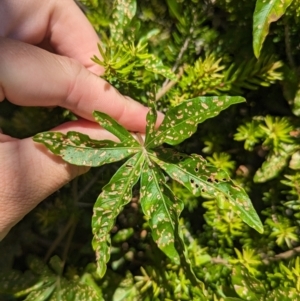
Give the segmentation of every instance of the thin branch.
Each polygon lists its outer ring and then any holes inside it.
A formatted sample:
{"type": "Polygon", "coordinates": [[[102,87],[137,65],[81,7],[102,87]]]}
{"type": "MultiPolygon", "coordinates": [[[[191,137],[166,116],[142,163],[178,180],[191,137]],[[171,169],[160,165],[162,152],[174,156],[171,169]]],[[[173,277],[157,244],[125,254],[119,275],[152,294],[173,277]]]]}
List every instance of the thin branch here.
{"type": "Polygon", "coordinates": [[[279,254],[276,254],[276,255],[272,257],[268,257],[262,260],[266,264],[270,264],[270,263],[275,261],[286,260],[298,255],[300,252],[300,246],[299,246],[295,248],[279,254]]]}
{"type": "Polygon", "coordinates": [[[66,263],[68,253],[70,248],[71,242],[73,238],[78,221],[73,218],[73,222],[67,238],[67,240],[65,244],[62,256],[62,260],[63,266],[64,267],[66,263]]]}
{"type": "Polygon", "coordinates": [[[184,69],[182,68],[184,67],[180,67],[179,72],[177,75],[177,79],[176,80],[168,81],[166,85],[164,84],[161,89],[157,92],[156,97],[156,101],[157,101],[167,93],[179,80],[183,74],[184,69]]]}
{"type": "MultiPolygon", "coordinates": [[[[291,250],[286,251],[282,253],[276,254],[276,255],[271,257],[265,256],[266,257],[262,259],[262,261],[265,265],[269,265],[271,262],[275,262],[277,261],[291,259],[291,258],[300,254],[300,246],[297,247],[291,250]]],[[[211,262],[213,263],[227,265],[228,267],[229,263],[226,259],[225,259],[218,257],[216,258],[211,258],[211,262]]]]}
{"type": "Polygon", "coordinates": [[[73,224],[73,219],[71,216],[68,221],[64,228],[59,234],[53,242],[47,252],[45,256],[44,257],[44,261],[47,262],[51,256],[54,251],[61,242],[65,236],[72,226],[73,224]]]}
{"type": "MultiPolygon", "coordinates": [[[[191,39],[190,36],[186,38],[184,43],[180,50],[175,62],[171,70],[173,71],[171,72],[176,72],[177,69],[179,65],[183,55],[186,50],[187,50],[188,46],[189,43],[191,39]]],[[[169,79],[166,79],[163,84],[161,90],[165,89],[163,88],[168,85],[170,81],[169,79]]],[[[193,28],[191,28],[190,32],[194,31],[193,30],[193,28]]]]}
{"type": "MultiPolygon", "coordinates": [[[[76,225],[77,227],[77,222],[78,222],[73,213],[70,218],[72,219],[72,225],[69,232],[66,243],[65,243],[63,251],[62,258],[63,268],[64,268],[69,250],[70,248],[71,242],[73,238],[75,231],[76,225]]],[[[78,199],[78,177],[74,179],[72,183],[72,190],[73,204],[75,208],[77,205],[78,199]]]]}
{"type": "Polygon", "coordinates": [[[141,134],[137,132],[136,134],[135,132],[136,138],[137,136],[138,141],[142,147],[143,146],[144,146],[145,141],[144,140],[141,134]]]}
{"type": "Polygon", "coordinates": [[[94,176],[88,183],[81,191],[78,195],[78,197],[76,201],[77,204],[79,200],[82,199],[82,198],[90,189],[98,179],[99,177],[103,172],[102,168],[101,170],[100,168],[95,174],[94,176]]]}
{"type": "Polygon", "coordinates": [[[294,59],[292,54],[292,50],[290,38],[290,32],[288,23],[286,19],[284,21],[285,44],[285,48],[288,61],[290,66],[295,69],[296,67],[294,59]]]}
{"type": "MultiPolygon", "coordinates": [[[[182,58],[184,54],[188,48],[189,44],[191,40],[191,36],[192,36],[194,30],[194,26],[191,26],[189,32],[189,34],[185,40],[181,48],[174,64],[171,70],[173,71],[171,72],[176,72],[181,62],[182,58]]],[[[156,96],[156,101],[158,100],[164,95],[176,84],[183,73],[183,67],[181,67],[177,76],[177,80],[175,81],[171,81],[168,79],[166,79],[161,88],[158,92],[156,96]]],[[[194,22],[196,19],[196,14],[194,14],[194,22]]]]}
{"type": "Polygon", "coordinates": [[[228,266],[230,266],[230,262],[229,264],[228,260],[224,259],[220,257],[215,257],[217,258],[211,258],[211,262],[215,264],[220,264],[228,266]]]}
{"type": "MultiPolygon", "coordinates": [[[[172,68],[172,70],[174,73],[177,69],[185,52],[188,48],[189,43],[191,39],[190,35],[189,37],[187,37],[182,47],[181,48],[174,65],[172,68]]],[[[190,33],[191,35],[194,29],[192,28],[194,27],[191,27],[190,33]]]]}
{"type": "MultiPolygon", "coordinates": [[[[44,261],[47,262],[56,248],[58,247],[70,229],[70,232],[68,237],[68,241],[71,240],[77,224],[77,222],[73,215],[68,219],[68,221],[63,229],[56,238],[51,245],[46,254],[44,257],[44,261]]],[[[78,202],[89,190],[93,184],[97,181],[99,177],[102,172],[101,168],[95,175],[91,181],[86,185],[82,191],[78,195],[78,178],[74,179],[72,184],[72,188],[73,200],[75,206],[77,206],[78,202]]],[[[63,254],[68,253],[69,248],[68,244],[65,244],[65,248],[63,254]]]]}

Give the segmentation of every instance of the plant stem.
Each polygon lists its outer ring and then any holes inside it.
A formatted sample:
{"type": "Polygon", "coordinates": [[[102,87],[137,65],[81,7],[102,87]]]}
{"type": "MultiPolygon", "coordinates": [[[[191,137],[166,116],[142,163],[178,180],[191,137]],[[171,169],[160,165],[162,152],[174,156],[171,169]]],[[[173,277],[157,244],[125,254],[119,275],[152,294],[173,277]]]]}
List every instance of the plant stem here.
{"type": "Polygon", "coordinates": [[[270,264],[270,263],[275,261],[286,260],[291,258],[299,254],[300,252],[300,246],[297,247],[291,250],[289,250],[285,252],[277,254],[276,255],[272,257],[268,257],[264,259],[263,260],[264,264],[270,264]]]}
{"type": "Polygon", "coordinates": [[[44,257],[44,261],[47,262],[51,256],[54,251],[63,239],[69,230],[72,226],[73,222],[73,218],[69,218],[69,219],[63,230],[60,233],[53,242],[49,249],[44,257]]]}
{"type": "Polygon", "coordinates": [[[292,49],[291,45],[290,36],[289,26],[287,22],[288,22],[285,17],[284,22],[284,27],[285,47],[287,58],[290,66],[295,69],[296,68],[294,59],[292,53],[292,49]]]}
{"type": "Polygon", "coordinates": [[[135,133],[135,134],[137,138],[139,143],[143,146],[144,146],[144,140],[140,133],[136,132],[138,133],[135,133]]]}
{"type": "Polygon", "coordinates": [[[180,67],[179,72],[177,75],[177,79],[172,81],[169,81],[164,85],[162,87],[157,93],[156,95],[156,99],[155,100],[157,101],[167,93],[179,80],[183,74],[184,68],[182,67],[180,67]]]}

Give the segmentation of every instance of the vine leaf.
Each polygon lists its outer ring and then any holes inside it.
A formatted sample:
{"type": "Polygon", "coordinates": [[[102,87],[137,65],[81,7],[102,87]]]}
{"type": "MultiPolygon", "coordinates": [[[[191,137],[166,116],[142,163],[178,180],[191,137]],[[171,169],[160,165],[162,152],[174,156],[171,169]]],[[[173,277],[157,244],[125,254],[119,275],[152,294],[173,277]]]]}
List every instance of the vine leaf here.
{"type": "Polygon", "coordinates": [[[262,233],[262,225],[245,191],[234,183],[225,172],[209,165],[201,156],[181,154],[171,149],[154,147],[163,143],[176,144],[187,138],[196,131],[197,124],[216,115],[231,104],[245,101],[240,97],[199,97],[185,102],[167,112],[166,117],[159,129],[155,130],[157,114],[153,102],[149,104],[151,108],[146,117],[146,132],[145,143],[140,134],[136,134],[138,141],[133,138],[129,132],[110,117],[103,113],[94,112],[95,119],[106,129],[115,135],[120,141],[119,143],[108,141],[96,141],[83,134],[71,132],[65,135],[60,133],[47,132],[36,135],[33,140],[44,144],[51,151],[72,164],[94,166],[98,166],[128,158],[103,189],[94,206],[94,213],[92,219],[92,228],[94,236],[92,243],[97,259],[97,272],[102,277],[105,273],[107,263],[110,257],[110,232],[117,216],[125,205],[131,201],[133,187],[141,177],[140,200],[142,209],[149,222],[153,238],[159,247],[173,262],[182,266],[193,285],[200,284],[194,274],[186,251],[186,247],[179,228],[179,217],[183,208],[183,202],[175,197],[168,185],[164,172],[189,189],[196,195],[204,193],[217,198],[221,197],[233,204],[236,211],[245,222],[258,231],[262,233]]]}
{"type": "Polygon", "coordinates": [[[191,191],[194,195],[198,196],[202,194],[208,195],[217,199],[219,198],[226,199],[233,207],[243,221],[261,233],[263,232],[263,226],[249,198],[243,188],[235,184],[230,178],[226,172],[208,164],[203,157],[194,154],[175,164],[159,160],[157,162],[168,174],[168,175],[191,191]]]}
{"type": "Polygon", "coordinates": [[[277,21],[285,12],[288,7],[292,2],[294,0],[274,0],[270,1],[262,0],[257,0],[255,9],[253,17],[253,47],[256,58],[259,58],[263,43],[267,35],[268,35],[270,23],[277,21]]]}
{"type": "Polygon", "coordinates": [[[94,235],[92,244],[95,251],[96,251],[97,265],[97,271],[102,278],[106,271],[106,264],[110,257],[110,232],[114,225],[115,219],[125,205],[131,201],[132,197],[132,189],[139,179],[144,160],[143,153],[139,152],[122,165],[114,175],[108,184],[104,187],[102,192],[99,196],[94,206],[94,212],[92,220],[92,228],[94,235]]]}
{"type": "Polygon", "coordinates": [[[155,147],[166,143],[172,145],[177,145],[195,133],[198,124],[219,114],[223,110],[234,104],[243,102],[246,100],[241,97],[219,96],[220,97],[215,96],[213,97],[197,97],[183,102],[177,106],[168,110],[162,123],[156,132],[152,134],[148,140],[147,147],[155,147]]]}

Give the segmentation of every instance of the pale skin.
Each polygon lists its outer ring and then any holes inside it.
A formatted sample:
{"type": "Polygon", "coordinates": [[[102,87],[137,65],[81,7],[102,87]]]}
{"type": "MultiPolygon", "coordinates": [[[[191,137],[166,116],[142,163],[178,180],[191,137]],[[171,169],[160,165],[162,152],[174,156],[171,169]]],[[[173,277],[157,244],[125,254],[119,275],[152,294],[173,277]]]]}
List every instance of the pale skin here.
{"type": "MultiPolygon", "coordinates": [[[[112,135],[93,122],[92,111],[97,110],[107,113],[128,129],[137,132],[145,132],[145,120],[148,109],[130,98],[124,96],[97,75],[103,74],[104,70],[89,59],[98,52],[97,47],[98,37],[84,15],[72,0],[1,0],[0,7],[0,101],[7,100],[19,106],[60,106],[70,110],[83,119],[66,123],[54,129],[61,132],[76,131],[84,133],[95,139],[114,139],[112,135]]],[[[0,191],[0,240],[4,238],[11,228],[39,203],[58,189],[77,176],[86,172],[88,168],[71,165],[64,162],[58,157],[51,154],[41,145],[34,143],[31,138],[21,140],[0,133],[0,164],[1,168],[0,191]]],[[[159,115],[158,124],[164,116],[159,115]]]]}

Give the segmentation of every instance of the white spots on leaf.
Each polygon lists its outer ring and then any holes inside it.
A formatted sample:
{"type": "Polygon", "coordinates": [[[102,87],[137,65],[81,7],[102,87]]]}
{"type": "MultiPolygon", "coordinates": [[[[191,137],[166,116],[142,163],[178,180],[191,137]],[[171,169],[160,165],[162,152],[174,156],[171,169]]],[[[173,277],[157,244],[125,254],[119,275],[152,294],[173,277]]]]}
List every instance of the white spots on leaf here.
{"type": "Polygon", "coordinates": [[[210,107],[205,103],[201,102],[201,106],[205,109],[208,109],[210,107]]]}

